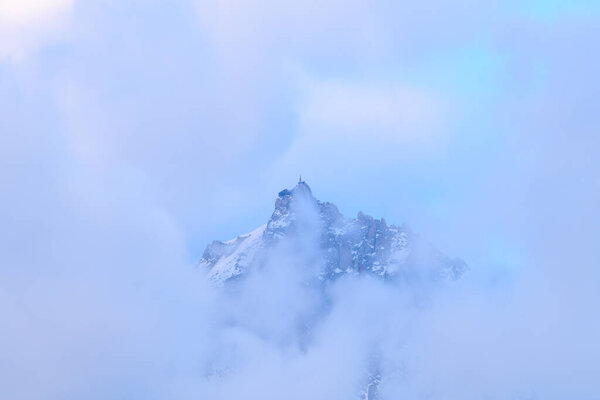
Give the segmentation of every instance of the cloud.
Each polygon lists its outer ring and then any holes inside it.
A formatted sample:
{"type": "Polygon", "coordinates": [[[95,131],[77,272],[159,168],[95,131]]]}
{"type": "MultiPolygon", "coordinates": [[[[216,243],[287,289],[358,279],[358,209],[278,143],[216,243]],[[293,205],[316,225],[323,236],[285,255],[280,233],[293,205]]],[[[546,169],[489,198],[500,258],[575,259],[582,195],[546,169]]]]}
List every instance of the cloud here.
{"type": "Polygon", "coordinates": [[[54,34],[68,18],[74,4],[74,0],[7,0],[0,3],[0,59],[7,58],[17,60],[21,59],[54,34]]]}
{"type": "Polygon", "coordinates": [[[296,77],[296,100],[294,106],[296,124],[294,128],[295,135],[290,144],[278,157],[270,174],[270,179],[281,181],[287,176],[302,173],[310,179],[324,179],[335,186],[335,177],[344,174],[363,176],[368,173],[380,176],[382,180],[389,179],[385,171],[391,164],[401,169],[426,160],[443,158],[459,135],[456,131],[468,114],[463,99],[444,90],[391,79],[387,80],[359,78],[337,79],[326,79],[310,78],[300,72],[296,77]]]}
{"type": "Polygon", "coordinates": [[[307,92],[300,108],[301,134],[316,137],[327,135],[339,140],[354,138],[384,142],[394,146],[410,146],[431,145],[440,141],[439,135],[443,134],[442,126],[448,125],[446,119],[450,107],[444,103],[441,95],[426,89],[387,83],[326,82],[307,83],[307,92]]]}
{"type": "Polygon", "coordinates": [[[521,8],[467,0],[447,2],[193,2],[69,2],[3,2],[0,6],[0,56],[11,61],[0,66],[0,187],[0,316],[0,389],[6,398],[232,398],[348,398],[364,385],[365,369],[378,363],[382,377],[381,394],[390,398],[479,398],[598,399],[598,390],[598,251],[598,114],[595,109],[598,86],[598,24],[594,18],[553,17],[550,22],[522,18],[521,8]],[[263,223],[272,210],[273,195],[301,171],[323,199],[335,201],[343,211],[376,213],[395,223],[406,221],[441,247],[468,260],[472,271],[466,280],[428,296],[416,296],[423,288],[399,288],[366,279],[340,281],[321,293],[303,284],[310,266],[283,249],[264,272],[253,277],[232,296],[206,287],[194,266],[207,240],[239,234],[263,223]],[[76,21],[68,41],[45,52],[68,21],[76,21]]]}
{"type": "Polygon", "coordinates": [[[63,13],[72,6],[73,0],[24,0],[22,1],[4,1],[0,7],[0,20],[3,26],[23,26],[32,25],[35,23],[55,17],[59,14],[63,13]]]}

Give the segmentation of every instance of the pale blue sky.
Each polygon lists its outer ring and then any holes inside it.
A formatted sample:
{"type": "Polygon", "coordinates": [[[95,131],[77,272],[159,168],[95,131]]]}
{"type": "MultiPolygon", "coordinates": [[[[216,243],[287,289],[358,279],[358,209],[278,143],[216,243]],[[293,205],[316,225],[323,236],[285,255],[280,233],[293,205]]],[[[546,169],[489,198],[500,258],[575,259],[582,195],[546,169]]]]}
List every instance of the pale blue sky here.
{"type": "MultiPolygon", "coordinates": [[[[517,243],[509,216],[519,219],[528,214],[523,199],[538,200],[527,188],[536,180],[575,176],[595,178],[596,164],[567,171],[547,165],[589,158],[597,140],[598,119],[592,103],[599,84],[593,75],[598,65],[598,1],[477,2],[465,0],[448,2],[424,1],[418,5],[394,2],[298,3],[186,1],[102,2],[57,1],[42,7],[34,0],[6,5],[0,66],[5,178],[11,182],[29,174],[36,176],[24,193],[37,193],[45,173],[52,188],[60,180],[76,191],[82,185],[110,196],[112,185],[126,185],[142,207],[158,209],[179,229],[190,259],[195,259],[209,240],[241,234],[264,222],[271,212],[275,192],[292,185],[302,172],[320,199],[333,201],[349,216],[360,210],[398,223],[407,222],[455,253],[468,254],[470,244],[451,239],[458,223],[483,232],[496,223],[495,235],[504,243],[517,243]],[[496,222],[487,211],[491,207],[504,217],[496,222]],[[97,179],[109,186],[99,189],[89,183],[97,179]]],[[[581,188],[597,195],[597,185],[581,188]]],[[[540,193],[542,202],[556,197],[540,193]]]]}

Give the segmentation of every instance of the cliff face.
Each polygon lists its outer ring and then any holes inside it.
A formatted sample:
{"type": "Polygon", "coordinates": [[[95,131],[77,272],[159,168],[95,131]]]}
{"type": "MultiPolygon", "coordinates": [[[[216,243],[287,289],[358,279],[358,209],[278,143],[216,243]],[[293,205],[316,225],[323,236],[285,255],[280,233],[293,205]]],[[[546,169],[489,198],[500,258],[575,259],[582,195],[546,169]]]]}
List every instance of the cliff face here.
{"type": "Polygon", "coordinates": [[[216,241],[208,245],[200,262],[200,266],[206,269],[210,280],[218,284],[239,277],[264,262],[270,250],[285,242],[305,254],[310,253],[318,271],[316,278],[323,280],[334,280],[347,274],[370,274],[391,280],[400,276],[407,278],[427,276],[436,279],[455,279],[461,276],[468,267],[462,260],[447,257],[404,226],[388,225],[384,219],[375,219],[360,212],[356,218],[346,220],[333,203],[319,201],[315,199],[309,186],[301,180],[292,190],[281,190],[275,202],[275,209],[267,224],[249,233],[226,242],[216,241]]]}

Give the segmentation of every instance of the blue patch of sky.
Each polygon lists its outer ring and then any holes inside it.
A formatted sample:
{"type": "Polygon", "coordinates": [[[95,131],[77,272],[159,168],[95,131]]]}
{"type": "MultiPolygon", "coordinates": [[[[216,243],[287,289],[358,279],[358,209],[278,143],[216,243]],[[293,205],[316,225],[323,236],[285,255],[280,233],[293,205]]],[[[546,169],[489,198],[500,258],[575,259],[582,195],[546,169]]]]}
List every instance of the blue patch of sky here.
{"type": "Polygon", "coordinates": [[[519,8],[527,15],[536,18],[552,22],[564,17],[579,17],[598,16],[600,13],[600,0],[531,0],[524,2],[519,2],[519,8]]]}

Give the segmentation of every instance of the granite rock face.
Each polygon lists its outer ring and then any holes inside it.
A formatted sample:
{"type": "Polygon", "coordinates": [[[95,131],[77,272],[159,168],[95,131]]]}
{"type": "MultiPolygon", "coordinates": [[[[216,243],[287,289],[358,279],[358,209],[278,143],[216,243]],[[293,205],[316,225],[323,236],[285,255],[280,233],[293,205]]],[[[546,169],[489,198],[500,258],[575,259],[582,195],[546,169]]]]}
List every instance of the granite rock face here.
{"type": "Polygon", "coordinates": [[[436,279],[457,279],[468,269],[464,261],[456,258],[449,258],[427,243],[405,226],[388,225],[384,219],[377,219],[359,212],[356,218],[348,219],[343,216],[334,204],[315,199],[309,186],[301,180],[292,190],[285,189],[280,192],[275,202],[275,209],[267,224],[249,233],[226,242],[216,241],[207,246],[200,263],[201,268],[207,269],[209,280],[219,284],[232,279],[240,277],[254,267],[259,267],[268,256],[270,250],[282,243],[288,243],[304,254],[311,253],[313,262],[317,263],[317,278],[324,281],[334,280],[348,274],[370,274],[389,280],[401,277],[405,279],[419,279],[424,277],[436,279]]]}

